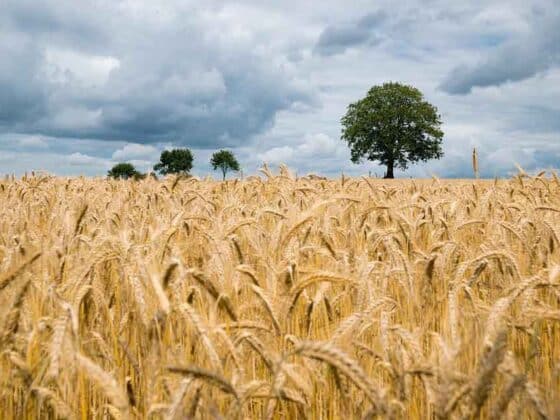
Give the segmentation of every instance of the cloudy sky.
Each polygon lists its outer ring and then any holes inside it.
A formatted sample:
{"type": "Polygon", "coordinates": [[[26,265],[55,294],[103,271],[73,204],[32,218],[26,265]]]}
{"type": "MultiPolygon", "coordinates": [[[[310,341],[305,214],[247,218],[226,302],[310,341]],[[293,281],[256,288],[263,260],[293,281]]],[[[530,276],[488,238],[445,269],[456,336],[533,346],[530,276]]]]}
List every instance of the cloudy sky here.
{"type": "Polygon", "coordinates": [[[116,162],[129,161],[146,171],[156,162],[162,149],[187,146],[195,153],[195,175],[210,174],[209,155],[218,148],[231,148],[238,156],[245,174],[254,173],[263,161],[273,165],[284,162],[300,174],[312,172],[328,175],[384,174],[376,163],[351,164],[346,144],[340,139],[340,120],[348,104],[364,96],[371,86],[392,80],[417,86],[440,111],[444,124],[444,159],[412,167],[397,176],[452,177],[471,176],[471,148],[479,149],[481,172],[488,177],[510,174],[516,162],[530,171],[560,166],[560,11],[555,0],[388,1],[290,0],[191,1],[187,0],[0,0],[0,173],[20,173],[34,169],[64,175],[103,175],[116,162]]]}

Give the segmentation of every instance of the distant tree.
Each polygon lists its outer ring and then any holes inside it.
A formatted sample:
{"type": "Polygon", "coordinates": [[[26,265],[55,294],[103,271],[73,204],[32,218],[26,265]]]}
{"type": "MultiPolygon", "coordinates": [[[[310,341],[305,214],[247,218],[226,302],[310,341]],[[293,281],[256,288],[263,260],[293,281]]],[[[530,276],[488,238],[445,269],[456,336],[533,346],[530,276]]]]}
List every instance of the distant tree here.
{"type": "Polygon", "coordinates": [[[425,101],[421,92],[414,87],[397,83],[386,83],[380,86],[375,86],[370,89],[366,97],[348,106],[347,112],[341,121],[343,128],[341,138],[347,142],[351,150],[351,159],[353,163],[358,163],[365,159],[379,162],[387,167],[385,178],[394,178],[394,167],[406,169],[409,163],[424,161],[434,158],[438,159],[443,156],[441,145],[443,134],[440,128],[442,123],[436,107],[425,101]]]}
{"type": "Polygon", "coordinates": [[[223,179],[225,181],[226,175],[229,170],[238,171],[240,170],[240,166],[237,160],[232,152],[227,150],[220,150],[212,155],[210,162],[214,170],[220,169],[222,171],[223,179]]]}
{"type": "Polygon", "coordinates": [[[108,172],[107,176],[117,179],[128,179],[132,178],[136,179],[140,179],[144,177],[144,175],[137,171],[133,164],[127,163],[118,163],[111,168],[108,172]]]}
{"type": "Polygon", "coordinates": [[[175,149],[171,150],[166,150],[161,153],[160,160],[153,168],[154,170],[159,172],[163,175],[172,174],[188,174],[192,168],[193,164],[193,155],[189,149],[175,149]]]}

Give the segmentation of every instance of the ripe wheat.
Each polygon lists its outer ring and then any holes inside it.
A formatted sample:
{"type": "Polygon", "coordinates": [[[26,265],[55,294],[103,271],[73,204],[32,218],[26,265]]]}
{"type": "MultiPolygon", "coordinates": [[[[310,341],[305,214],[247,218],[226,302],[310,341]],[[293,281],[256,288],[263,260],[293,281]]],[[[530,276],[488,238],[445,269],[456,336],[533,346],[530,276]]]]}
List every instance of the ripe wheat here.
{"type": "MultiPolygon", "coordinates": [[[[385,181],[365,177],[331,180],[312,175],[295,178],[284,165],[278,174],[263,166],[263,176],[228,182],[175,177],[127,182],[115,180],[35,176],[0,180],[0,413],[2,418],[304,418],[555,418],[560,412],[560,185],[556,174],[531,177],[525,171],[510,180],[417,180],[385,181]]],[[[473,171],[478,177],[478,159],[473,152],[473,171]]]]}

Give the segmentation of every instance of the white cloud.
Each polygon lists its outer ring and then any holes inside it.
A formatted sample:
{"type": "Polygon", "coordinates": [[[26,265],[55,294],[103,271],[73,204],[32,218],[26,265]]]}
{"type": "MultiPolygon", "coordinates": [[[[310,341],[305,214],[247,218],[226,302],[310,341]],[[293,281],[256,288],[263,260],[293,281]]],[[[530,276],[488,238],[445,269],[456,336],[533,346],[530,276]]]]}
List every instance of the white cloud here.
{"type": "Polygon", "coordinates": [[[262,152],[257,155],[261,163],[265,162],[269,164],[285,164],[301,173],[313,172],[317,172],[335,175],[343,171],[346,173],[354,173],[363,172],[365,168],[370,169],[375,165],[367,164],[360,166],[353,165],[350,161],[349,151],[345,144],[342,140],[334,138],[323,133],[310,133],[304,135],[300,142],[295,142],[294,144],[270,148],[262,152]]]}
{"type": "Polygon", "coordinates": [[[67,161],[69,165],[74,166],[93,166],[101,168],[106,168],[110,166],[110,161],[102,158],[96,157],[81,153],[77,152],[67,155],[67,161]]]}
{"type": "Polygon", "coordinates": [[[304,140],[296,149],[296,155],[304,157],[321,157],[339,155],[340,152],[345,150],[345,147],[341,140],[336,140],[329,136],[323,133],[318,133],[314,134],[309,134],[305,135],[304,140]]]}
{"type": "Polygon", "coordinates": [[[289,163],[292,159],[294,155],[294,149],[290,146],[283,146],[281,147],[276,147],[268,150],[258,155],[259,159],[266,163],[278,164],[283,163],[289,163]]]}
{"type": "Polygon", "coordinates": [[[158,150],[154,146],[134,143],[127,143],[125,146],[113,152],[112,159],[116,161],[143,160],[157,160],[159,156],[158,150]]]}
{"type": "Polygon", "coordinates": [[[84,54],[74,50],[56,48],[48,47],[45,52],[44,70],[49,81],[58,84],[62,84],[75,82],[92,87],[100,86],[106,83],[112,71],[119,68],[120,62],[117,58],[109,56],[101,56],[84,54]]]}

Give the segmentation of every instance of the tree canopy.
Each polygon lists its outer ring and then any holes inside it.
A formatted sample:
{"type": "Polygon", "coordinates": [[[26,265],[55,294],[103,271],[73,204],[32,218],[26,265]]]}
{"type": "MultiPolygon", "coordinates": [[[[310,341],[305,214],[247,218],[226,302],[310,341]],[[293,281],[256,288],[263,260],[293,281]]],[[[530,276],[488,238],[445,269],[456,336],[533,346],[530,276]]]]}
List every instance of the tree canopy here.
{"type": "Polygon", "coordinates": [[[117,179],[128,179],[132,178],[136,179],[144,177],[140,172],[139,173],[136,169],[131,163],[118,163],[111,168],[108,172],[107,176],[117,179]]]}
{"type": "Polygon", "coordinates": [[[341,121],[343,128],[341,138],[346,141],[351,150],[351,159],[353,163],[358,163],[365,159],[379,162],[387,167],[386,178],[394,178],[394,167],[406,169],[408,164],[435,158],[439,160],[443,155],[441,145],[444,133],[440,129],[442,121],[436,107],[427,102],[419,90],[411,86],[392,82],[372,87],[366,97],[348,106],[347,112],[341,121]]]}
{"type": "Polygon", "coordinates": [[[189,149],[175,149],[171,150],[166,150],[161,153],[160,160],[153,168],[154,170],[159,172],[164,175],[171,174],[188,174],[192,168],[193,164],[193,155],[189,149]]]}
{"type": "Polygon", "coordinates": [[[238,171],[240,170],[240,166],[236,158],[232,152],[228,150],[221,150],[214,153],[211,158],[210,162],[214,170],[220,169],[222,172],[223,178],[225,181],[226,175],[229,170],[238,171]]]}

